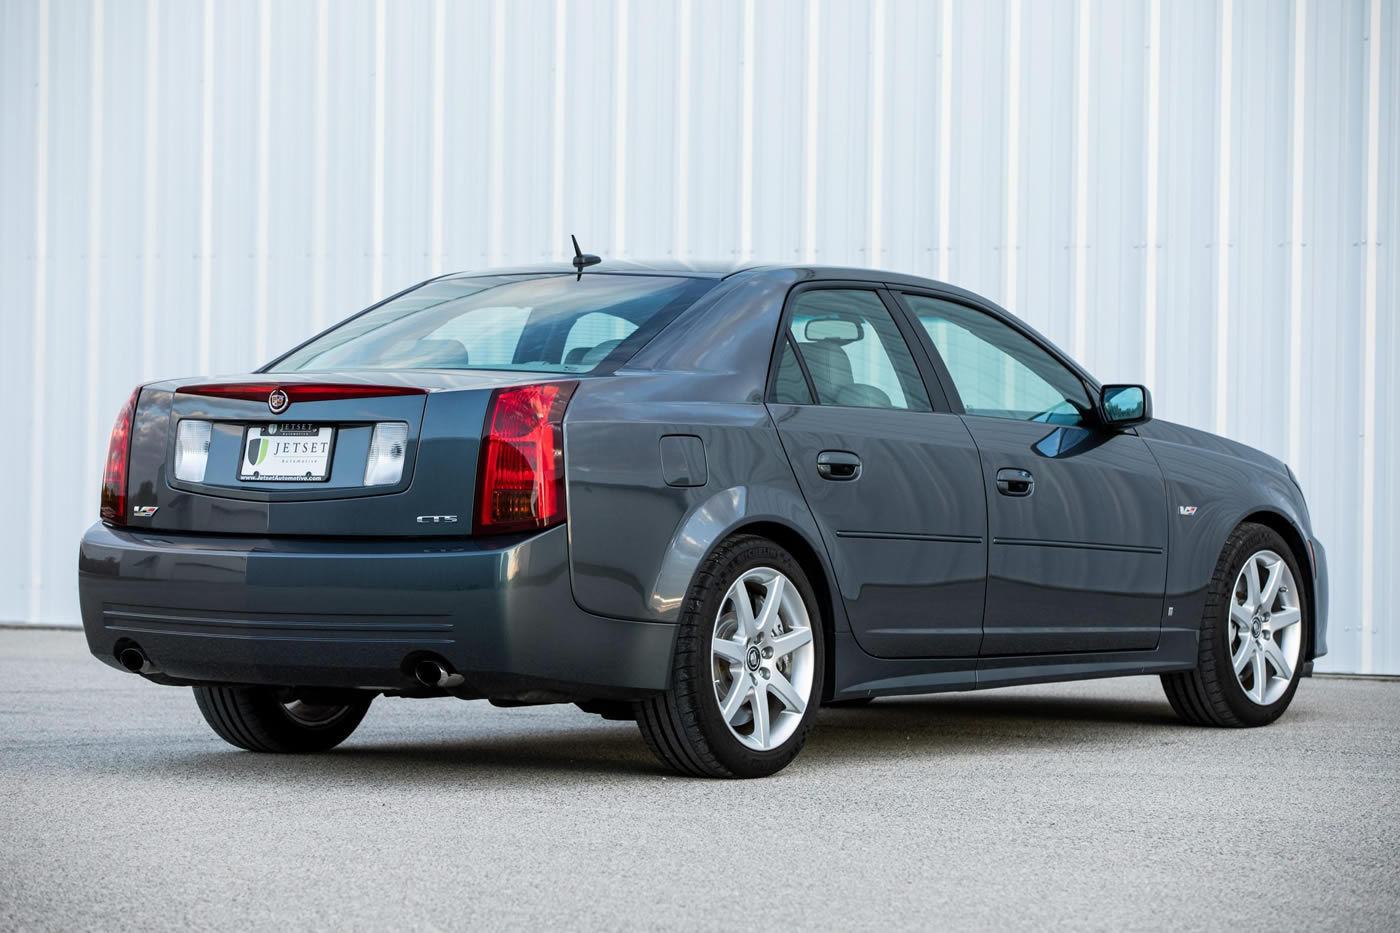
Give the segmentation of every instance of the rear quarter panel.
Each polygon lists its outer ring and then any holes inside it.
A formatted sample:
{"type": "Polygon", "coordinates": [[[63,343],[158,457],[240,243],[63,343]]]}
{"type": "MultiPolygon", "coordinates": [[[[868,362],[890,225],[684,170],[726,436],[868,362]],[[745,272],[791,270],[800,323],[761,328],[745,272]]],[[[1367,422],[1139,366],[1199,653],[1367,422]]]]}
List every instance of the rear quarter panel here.
{"type": "MultiPolygon", "coordinates": [[[[725,281],[611,377],[582,382],[565,416],[565,448],[572,585],[576,602],[587,611],[616,618],[674,621],[698,565],[715,545],[739,527],[756,522],[773,522],[800,536],[828,571],[827,556],[762,399],[783,298],[798,275],[786,271],[741,274],[725,281]],[[669,434],[698,436],[704,448],[704,485],[668,486],[662,475],[661,438],[669,434]]],[[[834,606],[836,629],[845,628],[844,613],[834,606]]]]}

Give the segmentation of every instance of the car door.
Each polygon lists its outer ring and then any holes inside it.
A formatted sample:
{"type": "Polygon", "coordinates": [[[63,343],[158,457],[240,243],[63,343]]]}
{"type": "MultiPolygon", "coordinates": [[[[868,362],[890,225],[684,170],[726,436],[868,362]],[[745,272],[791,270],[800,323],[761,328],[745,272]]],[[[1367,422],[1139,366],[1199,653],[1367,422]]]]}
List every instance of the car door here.
{"type": "Polygon", "coordinates": [[[789,298],[769,389],[769,408],[795,476],[823,536],[855,638],[864,651],[880,657],[973,657],[979,652],[984,598],[986,507],[976,447],[963,421],[949,410],[926,359],[921,372],[907,341],[918,337],[907,320],[898,324],[878,286],[800,287],[789,298]]]}
{"type": "Polygon", "coordinates": [[[990,543],[982,655],[1000,655],[1146,649],[1155,647],[1160,633],[1166,574],[1167,521],[1164,480],[1145,442],[1131,430],[1103,428],[1083,379],[1043,344],[998,316],[943,297],[906,293],[902,296],[933,353],[934,363],[978,447],[987,502],[990,543]]]}

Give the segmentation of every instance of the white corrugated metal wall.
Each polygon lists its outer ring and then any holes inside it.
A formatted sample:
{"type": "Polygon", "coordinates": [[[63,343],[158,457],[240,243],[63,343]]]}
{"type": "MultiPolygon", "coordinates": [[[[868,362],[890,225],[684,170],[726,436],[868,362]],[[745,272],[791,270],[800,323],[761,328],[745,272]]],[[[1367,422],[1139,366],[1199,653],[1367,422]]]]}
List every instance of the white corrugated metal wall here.
{"type": "Polygon", "coordinates": [[[1161,416],[1222,432],[1287,459],[1301,476],[1332,561],[1332,670],[1400,673],[1400,507],[1391,466],[1400,455],[1397,219],[1400,215],[1400,5],[1394,0],[877,0],[565,1],[547,0],[5,0],[0,6],[0,393],[7,402],[0,487],[12,491],[0,561],[0,620],[75,624],[74,542],[93,514],[108,425],[133,383],[156,376],[245,370],[326,323],[433,272],[560,257],[569,231],[606,256],[797,260],[887,267],[942,277],[999,299],[1108,379],[1149,382],[1161,416]]]}

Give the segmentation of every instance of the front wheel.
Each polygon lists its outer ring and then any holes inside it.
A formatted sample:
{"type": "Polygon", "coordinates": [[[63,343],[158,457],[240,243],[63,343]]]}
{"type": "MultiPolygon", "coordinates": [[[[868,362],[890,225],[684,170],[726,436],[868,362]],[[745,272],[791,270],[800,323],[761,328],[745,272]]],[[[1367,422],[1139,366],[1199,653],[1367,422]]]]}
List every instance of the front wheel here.
{"type": "Polygon", "coordinates": [[[725,541],[700,567],[682,610],[669,690],[636,704],[637,722],[647,744],[662,762],[682,773],[707,777],[760,777],[773,774],[789,763],[804,745],[822,696],[824,660],[821,614],[811,586],[799,563],[786,551],[767,539],[744,535],[725,541]]]}
{"type": "Polygon", "coordinates": [[[210,727],[229,744],[251,751],[282,753],[308,753],[326,751],[338,745],[351,735],[366,714],[375,694],[361,691],[313,692],[271,687],[201,687],[193,687],[197,705],[210,727]]]}
{"type": "Polygon", "coordinates": [[[1263,525],[1245,524],[1235,530],[1226,543],[1208,591],[1195,670],[1161,676],[1164,690],[1177,715],[1192,724],[1237,727],[1264,726],[1281,716],[1293,698],[1306,657],[1308,630],[1306,599],[1300,581],[1304,579],[1287,544],[1278,533],[1263,525]]]}

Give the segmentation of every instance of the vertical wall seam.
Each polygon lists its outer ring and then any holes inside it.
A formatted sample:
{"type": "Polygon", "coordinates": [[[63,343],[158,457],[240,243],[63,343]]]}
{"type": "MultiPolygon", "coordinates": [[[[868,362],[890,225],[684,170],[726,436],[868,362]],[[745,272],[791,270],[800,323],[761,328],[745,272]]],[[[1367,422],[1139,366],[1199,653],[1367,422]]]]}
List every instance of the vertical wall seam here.
{"type": "Polygon", "coordinates": [[[1146,208],[1144,247],[1144,380],[1150,389],[1156,385],[1158,322],[1158,271],[1160,140],[1161,7],[1161,0],[1151,0],[1149,15],[1148,83],[1146,161],[1146,208]]]}
{"type": "Polygon", "coordinates": [[[271,57],[271,0],[261,0],[259,11],[256,148],[255,239],[254,259],[255,273],[253,356],[258,366],[267,361],[269,314],[268,298],[270,253],[269,230],[270,109],[271,57]]]}
{"type": "MultiPolygon", "coordinates": [[[[35,179],[33,316],[30,353],[34,386],[47,386],[48,238],[50,47],[50,0],[38,0],[37,19],[35,101],[35,179]]],[[[44,546],[45,459],[48,454],[46,440],[47,392],[33,392],[30,404],[32,418],[29,439],[29,533],[27,622],[41,623],[44,546]]]]}
{"type": "Polygon", "coordinates": [[[1074,203],[1074,278],[1072,343],[1074,356],[1082,361],[1085,355],[1087,336],[1088,171],[1089,72],[1090,16],[1090,0],[1079,0],[1077,18],[1075,124],[1076,129],[1074,203]]]}
{"type": "Polygon", "coordinates": [[[617,0],[617,39],[615,81],[613,209],[614,221],[614,254],[619,257],[626,256],[626,230],[628,155],[628,100],[630,39],[630,0],[617,0]]]}
{"type": "Polygon", "coordinates": [[[1377,282],[1377,246],[1380,188],[1379,179],[1381,0],[1370,0],[1367,59],[1366,169],[1365,188],[1365,226],[1363,361],[1363,402],[1361,574],[1361,672],[1369,673],[1373,671],[1375,586],[1374,559],[1375,540],[1376,460],[1377,405],[1376,396],[1377,282]]]}
{"type": "Polygon", "coordinates": [[[689,254],[689,229],[690,109],[692,37],[692,0],[681,0],[677,33],[676,98],[676,161],[674,253],[678,259],[687,259],[689,254]]]}
{"type": "Polygon", "coordinates": [[[380,300],[383,290],[384,252],[385,119],[386,67],[386,0],[375,0],[374,31],[372,146],[371,275],[369,303],[380,300]]]}
{"type": "Polygon", "coordinates": [[[488,208],[490,241],[488,245],[487,257],[489,266],[498,266],[503,262],[505,148],[504,143],[506,12],[507,8],[504,0],[495,0],[492,15],[492,44],[489,125],[490,139],[488,208]]]}
{"type": "Polygon", "coordinates": [[[199,373],[208,374],[211,368],[213,197],[214,53],[214,0],[204,0],[202,28],[201,143],[199,298],[199,310],[197,334],[197,354],[199,373]]]}
{"type": "Polygon", "coordinates": [[[804,105],[805,130],[804,135],[804,154],[803,261],[809,263],[815,262],[817,251],[816,237],[817,223],[817,150],[818,140],[820,60],[820,0],[808,0],[807,6],[804,105]]]}
{"type": "Polygon", "coordinates": [[[937,279],[947,281],[950,273],[951,165],[952,53],[952,0],[943,0],[941,11],[940,42],[939,117],[938,148],[938,234],[937,279]]]}
{"type": "Polygon", "coordinates": [[[326,223],[328,140],[328,123],[327,104],[329,77],[329,0],[317,0],[315,20],[313,93],[313,146],[311,223],[312,227],[311,290],[312,330],[317,333],[324,328],[326,317],[325,287],[326,249],[326,223]]]}
{"type": "Polygon", "coordinates": [[[1296,469],[1302,456],[1303,306],[1303,158],[1306,154],[1303,130],[1306,105],[1306,73],[1308,58],[1306,39],[1308,35],[1308,0],[1294,0],[1294,80],[1292,84],[1292,140],[1289,167],[1288,280],[1288,462],[1296,469]]]}
{"type": "Polygon", "coordinates": [[[867,239],[867,261],[873,267],[883,267],[883,253],[884,193],[885,80],[886,56],[886,0],[874,0],[872,13],[871,86],[871,103],[869,224],[867,239]]]}
{"type": "Polygon", "coordinates": [[[554,18],[554,58],[552,114],[552,220],[551,257],[557,261],[565,258],[564,202],[565,180],[565,119],[567,98],[566,67],[567,45],[567,0],[556,0],[554,18]]]}
{"type": "Polygon", "coordinates": [[[1294,0],[1293,70],[1291,94],[1290,211],[1288,360],[1288,463],[1297,469],[1300,461],[1302,441],[1302,348],[1303,212],[1305,151],[1305,97],[1307,0],[1294,0]]]}
{"type": "Polygon", "coordinates": [[[1020,179],[1019,157],[1020,117],[1020,70],[1022,17],[1021,0],[1010,0],[1007,53],[1007,90],[1006,207],[1005,224],[1003,305],[1014,313],[1018,302],[1019,197],[1020,179]]]}
{"type": "Polygon", "coordinates": [[[142,285],[140,377],[143,382],[151,380],[155,373],[156,297],[157,208],[161,202],[159,198],[158,159],[160,97],[159,64],[161,60],[159,0],[146,0],[146,46],[144,52],[144,133],[142,262],[141,267],[142,285]]]}
{"type": "Polygon", "coordinates": [[[1221,8],[1221,28],[1219,59],[1217,220],[1215,240],[1216,255],[1215,336],[1215,397],[1214,432],[1224,434],[1228,425],[1230,336],[1230,226],[1232,141],[1233,4],[1233,0],[1223,0],[1221,8]]]}
{"type": "Polygon", "coordinates": [[[753,178],[755,51],[755,17],[754,0],[745,0],[743,11],[741,133],[740,160],[740,234],[739,261],[748,261],[752,255],[752,216],[753,178]]]}
{"type": "Polygon", "coordinates": [[[432,94],[431,102],[432,142],[430,177],[430,229],[428,267],[430,276],[440,275],[444,266],[443,236],[444,230],[444,148],[445,112],[445,0],[434,0],[432,20],[432,94]]]}
{"type": "Polygon", "coordinates": [[[98,411],[100,407],[102,320],[100,303],[103,297],[103,220],[105,144],[104,107],[105,89],[105,0],[92,0],[89,100],[89,123],[87,215],[87,288],[85,340],[85,426],[82,467],[84,477],[100,463],[102,450],[98,411]]]}

